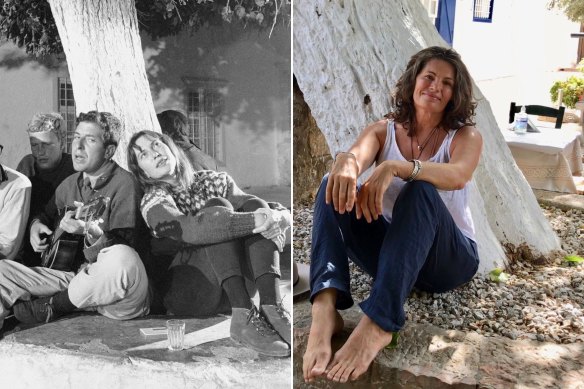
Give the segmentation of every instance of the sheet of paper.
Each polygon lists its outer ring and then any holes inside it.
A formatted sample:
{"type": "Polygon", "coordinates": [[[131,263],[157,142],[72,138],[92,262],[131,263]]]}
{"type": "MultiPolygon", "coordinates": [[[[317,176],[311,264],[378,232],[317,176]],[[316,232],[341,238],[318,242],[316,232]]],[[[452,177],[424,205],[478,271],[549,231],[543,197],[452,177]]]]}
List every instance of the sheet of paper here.
{"type": "MultiPolygon", "coordinates": [[[[231,318],[226,318],[224,321],[206,328],[193,332],[185,334],[184,341],[184,349],[188,349],[209,342],[230,337],[230,330],[231,318]]],[[[168,347],[167,339],[162,340],[139,346],[128,349],[125,351],[134,351],[158,349],[163,349],[168,347]]]]}

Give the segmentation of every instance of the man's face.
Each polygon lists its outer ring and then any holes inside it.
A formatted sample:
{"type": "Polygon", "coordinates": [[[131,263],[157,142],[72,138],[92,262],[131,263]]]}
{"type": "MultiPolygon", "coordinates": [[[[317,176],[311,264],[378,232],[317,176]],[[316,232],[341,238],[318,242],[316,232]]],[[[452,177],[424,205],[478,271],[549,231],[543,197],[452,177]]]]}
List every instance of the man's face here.
{"type": "Polygon", "coordinates": [[[40,170],[51,170],[57,167],[61,160],[62,154],[62,144],[58,136],[54,133],[50,131],[46,131],[44,132],[39,132],[29,133],[29,139],[32,153],[37,165],[40,170]]]}
{"type": "Polygon", "coordinates": [[[103,136],[103,131],[97,124],[90,122],[82,122],[77,125],[72,144],[72,157],[74,170],[91,174],[97,172],[104,163],[112,156],[115,149],[114,145],[105,146],[103,136]]]}

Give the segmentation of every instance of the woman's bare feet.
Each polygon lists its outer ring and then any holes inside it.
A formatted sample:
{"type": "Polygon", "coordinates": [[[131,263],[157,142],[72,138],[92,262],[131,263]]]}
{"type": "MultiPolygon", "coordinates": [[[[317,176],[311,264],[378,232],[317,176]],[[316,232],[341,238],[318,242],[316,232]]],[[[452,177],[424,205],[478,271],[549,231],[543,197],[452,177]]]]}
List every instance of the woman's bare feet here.
{"type": "Polygon", "coordinates": [[[305,382],[312,382],[315,378],[324,374],[332,355],[331,340],[333,334],[340,332],[343,328],[344,324],[343,320],[333,304],[329,301],[318,301],[320,294],[315,297],[312,308],[312,321],[306,351],[303,357],[303,375],[305,382]]]}
{"type": "Polygon", "coordinates": [[[330,380],[343,383],[349,380],[357,380],[362,374],[366,372],[369,366],[381,349],[382,349],[390,343],[392,338],[392,333],[384,331],[375,323],[368,316],[364,315],[355,329],[349,337],[346,343],[336,353],[327,370],[327,378],[330,380]]]}

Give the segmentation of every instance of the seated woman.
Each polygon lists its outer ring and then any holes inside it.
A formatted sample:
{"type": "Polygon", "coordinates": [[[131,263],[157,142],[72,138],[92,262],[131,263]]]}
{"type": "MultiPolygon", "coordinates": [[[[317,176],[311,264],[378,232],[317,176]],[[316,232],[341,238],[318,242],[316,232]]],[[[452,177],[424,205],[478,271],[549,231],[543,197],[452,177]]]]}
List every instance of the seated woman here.
{"type": "Polygon", "coordinates": [[[397,83],[394,99],[395,109],[387,118],[365,128],[348,152],[338,153],[328,178],[323,180],[315,202],[310,273],[312,312],[312,322],[303,365],[304,380],[310,382],[320,375],[339,383],[357,379],[365,372],[380,350],[391,342],[393,334],[401,329],[405,321],[404,303],[413,287],[430,292],[439,293],[453,289],[471,280],[478,268],[479,261],[473,223],[469,208],[469,182],[480,158],[483,141],[472,120],[476,104],[473,100],[471,78],[459,55],[453,50],[440,47],[431,47],[414,54],[397,83]],[[332,357],[331,336],[343,328],[343,321],[337,310],[352,307],[348,257],[375,279],[369,297],[360,304],[364,315],[344,345],[332,357]],[[373,164],[372,175],[358,188],[357,177],[373,164]]]}
{"type": "Polygon", "coordinates": [[[289,316],[282,306],[279,288],[279,250],[283,246],[285,230],[290,226],[290,213],[281,206],[273,209],[263,200],[243,192],[227,173],[204,170],[195,172],[185,155],[167,135],[149,131],[141,131],[132,137],[128,146],[128,166],[143,187],[145,194],[141,203],[142,214],[155,239],[169,238],[182,245],[171,266],[169,288],[165,294],[165,304],[171,313],[204,316],[220,313],[224,305],[222,299],[226,294],[232,313],[230,337],[262,354],[272,356],[286,356],[290,355],[291,325],[289,316]],[[245,278],[258,289],[260,300],[259,311],[254,305],[246,286],[245,278]],[[193,282],[183,282],[190,272],[194,272],[193,282]]]}

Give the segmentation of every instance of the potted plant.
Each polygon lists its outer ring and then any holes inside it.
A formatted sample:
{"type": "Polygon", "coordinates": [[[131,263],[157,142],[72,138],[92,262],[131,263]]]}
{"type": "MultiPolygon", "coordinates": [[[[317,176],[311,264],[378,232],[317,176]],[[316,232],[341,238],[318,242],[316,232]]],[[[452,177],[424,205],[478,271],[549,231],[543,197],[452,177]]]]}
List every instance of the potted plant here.
{"type": "Polygon", "coordinates": [[[575,108],[576,103],[582,100],[584,93],[584,59],[579,64],[577,68],[583,75],[570,77],[565,80],[561,80],[555,81],[550,89],[550,93],[552,101],[559,103],[558,99],[559,91],[561,88],[563,95],[561,103],[562,103],[569,108],[575,108]]]}

